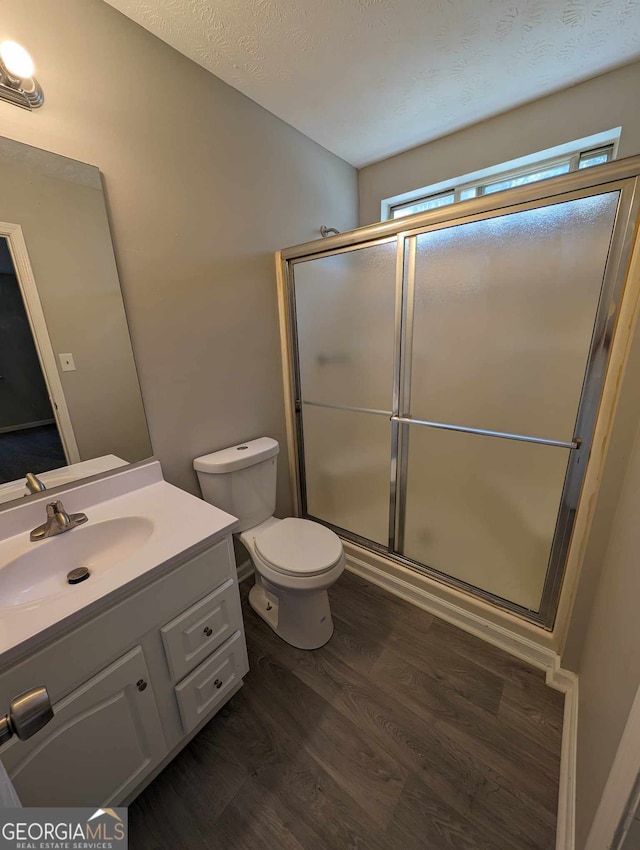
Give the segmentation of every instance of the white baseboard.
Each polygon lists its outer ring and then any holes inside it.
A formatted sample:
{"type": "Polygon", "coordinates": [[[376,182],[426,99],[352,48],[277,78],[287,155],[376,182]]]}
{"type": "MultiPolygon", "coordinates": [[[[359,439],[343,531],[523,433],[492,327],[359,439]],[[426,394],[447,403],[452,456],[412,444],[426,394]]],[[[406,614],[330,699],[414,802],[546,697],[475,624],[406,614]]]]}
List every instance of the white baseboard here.
{"type": "Polygon", "coordinates": [[[575,792],[578,708],[578,677],[573,673],[560,667],[560,658],[556,652],[511,632],[503,626],[486,621],[481,617],[433,594],[348,554],[346,568],[355,574],[473,635],[538,668],[546,671],[546,682],[548,686],[565,693],[558,808],[556,850],[575,850],[575,792]]]}
{"type": "Polygon", "coordinates": [[[565,694],[562,739],[556,840],[556,850],[574,850],[575,845],[576,762],[577,756],[578,709],[579,701],[579,690],[578,675],[559,666],[559,657],[553,667],[547,670],[546,679],[547,685],[565,694]]]}
{"type": "Polygon", "coordinates": [[[241,583],[246,579],[253,575],[254,571],[253,565],[250,559],[248,558],[243,561],[237,565],[237,570],[238,582],[241,583]]]}

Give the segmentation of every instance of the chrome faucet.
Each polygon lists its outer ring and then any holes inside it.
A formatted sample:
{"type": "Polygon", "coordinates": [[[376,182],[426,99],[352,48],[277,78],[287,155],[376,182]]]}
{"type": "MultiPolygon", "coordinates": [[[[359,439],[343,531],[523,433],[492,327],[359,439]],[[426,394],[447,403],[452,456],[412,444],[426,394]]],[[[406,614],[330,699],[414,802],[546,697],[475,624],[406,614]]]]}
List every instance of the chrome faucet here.
{"type": "Polygon", "coordinates": [[[46,490],[46,485],[34,474],[29,471],[26,475],[26,484],[27,488],[31,494],[34,494],[46,490]]]}
{"type": "Polygon", "coordinates": [[[88,518],[85,513],[79,513],[67,514],[61,501],[48,503],[46,508],[47,514],[47,519],[45,523],[32,530],[30,534],[30,541],[35,542],[69,531],[81,524],[87,522],[88,518]]]}

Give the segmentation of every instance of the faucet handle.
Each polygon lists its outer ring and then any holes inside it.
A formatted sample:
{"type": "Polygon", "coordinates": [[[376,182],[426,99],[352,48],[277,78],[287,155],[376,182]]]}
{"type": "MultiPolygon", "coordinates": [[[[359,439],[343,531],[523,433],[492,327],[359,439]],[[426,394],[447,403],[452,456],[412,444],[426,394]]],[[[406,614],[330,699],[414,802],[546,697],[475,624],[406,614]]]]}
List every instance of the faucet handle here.
{"type": "Polygon", "coordinates": [[[55,521],[62,527],[70,527],[72,528],[88,521],[88,518],[86,514],[80,512],[68,514],[60,500],[55,503],[56,508],[55,517],[55,521]]]}
{"type": "Polygon", "coordinates": [[[27,489],[32,493],[42,492],[46,490],[46,485],[34,474],[29,471],[26,475],[27,489]]]}
{"type": "Polygon", "coordinates": [[[68,531],[88,521],[88,517],[83,513],[78,513],[68,514],[60,500],[48,503],[46,507],[47,518],[45,523],[30,531],[30,540],[34,542],[45,539],[63,532],[68,531]]]}
{"type": "Polygon", "coordinates": [[[64,508],[62,501],[58,500],[52,504],[54,510],[53,517],[58,526],[65,527],[71,523],[71,518],[64,508]]]}

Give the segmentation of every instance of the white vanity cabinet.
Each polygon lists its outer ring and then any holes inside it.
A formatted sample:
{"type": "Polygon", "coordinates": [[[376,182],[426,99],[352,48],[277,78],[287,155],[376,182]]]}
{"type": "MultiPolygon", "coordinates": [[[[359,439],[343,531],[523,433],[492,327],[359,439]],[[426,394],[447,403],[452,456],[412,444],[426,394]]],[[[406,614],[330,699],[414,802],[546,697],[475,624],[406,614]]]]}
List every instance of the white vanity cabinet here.
{"type": "Polygon", "coordinates": [[[230,534],[195,555],[160,570],[161,575],[115,602],[86,614],[86,618],[51,642],[0,671],[0,714],[7,710],[11,698],[38,685],[46,685],[54,707],[54,718],[28,741],[13,738],[0,749],[0,757],[24,805],[126,805],[240,687],[248,665],[234,555],[230,534]]]}
{"type": "Polygon", "coordinates": [[[26,741],[20,741],[14,737],[2,751],[2,760],[23,803],[36,806],[64,806],[72,800],[74,805],[113,804],[139,785],[148,770],[160,762],[166,753],[166,744],[142,649],[136,647],[55,705],[53,719],[38,733],[26,741]]]}

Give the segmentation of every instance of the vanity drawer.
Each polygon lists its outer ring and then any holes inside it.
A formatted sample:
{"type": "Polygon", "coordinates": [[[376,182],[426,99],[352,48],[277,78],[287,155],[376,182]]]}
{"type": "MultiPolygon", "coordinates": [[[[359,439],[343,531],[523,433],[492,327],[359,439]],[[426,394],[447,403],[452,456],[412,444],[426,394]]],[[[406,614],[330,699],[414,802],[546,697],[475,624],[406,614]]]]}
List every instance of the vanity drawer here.
{"type": "Polygon", "coordinates": [[[204,662],[175,688],[175,692],[185,732],[189,732],[197,726],[205,716],[224,703],[227,695],[237,685],[248,670],[248,662],[242,632],[236,632],[220,649],[204,662]]]}
{"type": "Polygon", "coordinates": [[[239,609],[238,589],[233,580],[229,580],[164,626],[161,631],[165,652],[173,680],[178,681],[192,670],[225,641],[239,628],[241,615],[239,609]]]}

